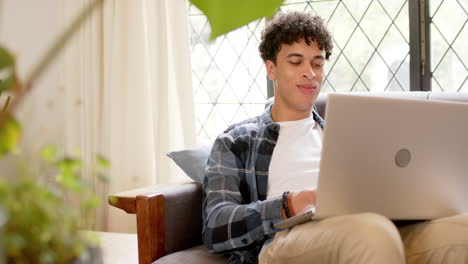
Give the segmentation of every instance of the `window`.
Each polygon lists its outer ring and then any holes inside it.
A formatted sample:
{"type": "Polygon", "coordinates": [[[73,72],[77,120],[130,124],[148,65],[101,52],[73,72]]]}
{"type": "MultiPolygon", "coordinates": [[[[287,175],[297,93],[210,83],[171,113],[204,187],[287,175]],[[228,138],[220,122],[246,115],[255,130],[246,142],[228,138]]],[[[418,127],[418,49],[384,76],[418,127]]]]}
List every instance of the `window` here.
{"type": "Polygon", "coordinates": [[[431,63],[432,80],[431,85],[433,91],[463,91],[468,92],[468,50],[464,46],[468,41],[468,1],[464,0],[431,0],[429,8],[430,18],[430,29],[431,63]]]}
{"type": "Polygon", "coordinates": [[[192,80],[195,94],[196,126],[198,138],[212,140],[232,123],[246,119],[251,116],[257,115],[263,110],[265,101],[267,97],[267,78],[263,63],[258,53],[259,36],[264,26],[264,20],[254,22],[225,36],[220,37],[213,43],[208,43],[209,33],[209,25],[205,16],[192,5],[189,11],[190,18],[191,40],[192,80]]]}
{"type": "MultiPolygon", "coordinates": [[[[429,90],[431,86],[434,91],[468,91],[467,73],[468,51],[462,48],[462,44],[467,42],[468,2],[457,0],[329,0],[315,1],[286,0],[280,11],[299,10],[310,11],[325,18],[331,31],[334,35],[334,51],[326,69],[326,79],[322,88],[323,92],[348,91],[396,91],[429,90]],[[428,84],[418,82],[422,70],[420,65],[423,60],[429,62],[428,84]],[[419,9],[413,8],[423,1],[427,8],[422,7],[424,27],[420,28],[419,9]],[[426,34],[429,49],[424,49],[421,45],[421,34],[426,34]],[[416,41],[410,42],[411,34],[416,41]],[[411,65],[410,58],[415,61],[411,65]]],[[[207,139],[212,140],[230,124],[258,114],[262,111],[268,94],[266,73],[258,51],[259,39],[265,20],[255,21],[244,27],[219,38],[213,43],[208,43],[209,25],[203,14],[193,6],[189,8],[191,32],[193,84],[195,96],[197,131],[199,139],[207,139]]]]}

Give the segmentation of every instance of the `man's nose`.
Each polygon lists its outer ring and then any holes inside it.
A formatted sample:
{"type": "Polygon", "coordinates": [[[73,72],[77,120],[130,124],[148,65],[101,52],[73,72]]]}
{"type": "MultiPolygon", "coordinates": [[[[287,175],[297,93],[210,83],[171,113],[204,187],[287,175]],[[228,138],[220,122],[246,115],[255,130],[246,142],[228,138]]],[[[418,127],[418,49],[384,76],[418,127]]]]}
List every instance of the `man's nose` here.
{"type": "Polygon", "coordinates": [[[313,67],[306,67],[306,68],[303,73],[302,76],[307,79],[313,79],[316,75],[312,68],[313,67]]]}

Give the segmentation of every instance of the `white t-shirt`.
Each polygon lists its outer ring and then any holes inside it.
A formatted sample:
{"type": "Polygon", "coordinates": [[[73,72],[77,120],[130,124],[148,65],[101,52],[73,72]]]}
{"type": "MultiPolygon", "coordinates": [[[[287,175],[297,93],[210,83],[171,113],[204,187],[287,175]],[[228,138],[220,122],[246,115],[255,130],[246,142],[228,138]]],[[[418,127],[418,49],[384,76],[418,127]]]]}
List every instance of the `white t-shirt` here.
{"type": "Polygon", "coordinates": [[[273,152],[271,162],[269,166],[269,173],[267,198],[281,196],[284,191],[296,191],[306,189],[313,189],[317,187],[320,158],[322,146],[322,129],[315,121],[312,116],[305,119],[295,121],[277,122],[280,126],[279,135],[276,145],[273,152]]]}

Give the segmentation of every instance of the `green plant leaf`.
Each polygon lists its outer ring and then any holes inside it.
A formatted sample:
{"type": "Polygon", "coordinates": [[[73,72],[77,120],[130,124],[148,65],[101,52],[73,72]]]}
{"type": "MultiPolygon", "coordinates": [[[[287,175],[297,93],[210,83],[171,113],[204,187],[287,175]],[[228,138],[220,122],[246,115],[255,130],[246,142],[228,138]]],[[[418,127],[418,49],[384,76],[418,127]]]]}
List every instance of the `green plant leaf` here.
{"type": "Polygon", "coordinates": [[[71,171],[73,172],[82,167],[82,161],[78,159],[70,157],[66,157],[58,161],[57,165],[60,170],[63,171],[71,171]]]}
{"type": "Polygon", "coordinates": [[[80,178],[74,173],[71,171],[67,170],[63,170],[57,175],[56,180],[59,183],[64,187],[75,192],[80,193],[84,192],[88,190],[89,190],[89,185],[88,185],[80,178]]]}
{"type": "Polygon", "coordinates": [[[79,169],[83,166],[82,161],[78,159],[70,157],[66,157],[61,159],[57,162],[57,166],[59,170],[59,173],[56,178],[56,181],[69,190],[76,192],[82,192],[87,191],[89,187],[81,178],[78,173],[79,169]]]}
{"type": "Polygon", "coordinates": [[[82,236],[84,240],[88,242],[92,245],[97,246],[99,246],[100,242],[100,238],[98,234],[93,232],[91,232],[81,231],[80,235],[82,236]]]}
{"type": "Polygon", "coordinates": [[[83,201],[81,205],[84,210],[89,210],[97,208],[100,203],[100,201],[98,197],[94,196],[90,198],[84,201],[83,201]]]}
{"type": "Polygon", "coordinates": [[[103,155],[99,154],[98,153],[96,158],[97,160],[97,164],[101,167],[106,168],[106,169],[110,167],[110,163],[103,155]]]}
{"type": "Polygon", "coordinates": [[[210,39],[213,40],[217,37],[220,36],[260,18],[274,15],[283,2],[283,0],[254,0],[256,1],[248,0],[191,0],[191,2],[207,16],[211,26],[211,34],[210,39]]]}
{"type": "Polygon", "coordinates": [[[49,145],[41,149],[40,154],[41,157],[46,161],[52,162],[53,161],[57,159],[57,149],[56,147],[52,145],[49,145]]]}
{"type": "Polygon", "coordinates": [[[17,146],[20,138],[21,132],[21,128],[19,124],[9,113],[5,112],[0,112],[0,118],[5,118],[6,120],[4,124],[0,128],[0,158],[6,154],[10,152],[14,152],[17,150],[17,146]]]}
{"type": "Polygon", "coordinates": [[[100,182],[105,183],[109,183],[110,181],[110,180],[107,176],[102,173],[98,173],[97,176],[97,178],[100,182]]]}
{"type": "Polygon", "coordinates": [[[8,90],[13,86],[15,79],[15,61],[13,56],[4,48],[0,46],[0,91],[3,91],[8,90]]]}

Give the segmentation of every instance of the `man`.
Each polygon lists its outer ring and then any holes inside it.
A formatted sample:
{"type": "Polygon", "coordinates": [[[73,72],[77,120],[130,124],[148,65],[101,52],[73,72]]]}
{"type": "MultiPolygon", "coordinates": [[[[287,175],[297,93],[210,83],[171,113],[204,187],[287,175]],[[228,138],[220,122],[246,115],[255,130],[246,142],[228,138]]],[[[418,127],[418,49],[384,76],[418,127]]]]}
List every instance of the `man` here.
{"type": "Polygon", "coordinates": [[[269,77],[274,83],[275,95],[274,104],[266,109],[262,115],[233,125],[217,138],[208,161],[204,183],[205,198],[203,216],[204,222],[203,239],[210,252],[224,252],[228,257],[228,263],[403,263],[433,263],[468,263],[468,217],[464,215],[428,222],[403,226],[398,230],[391,221],[380,215],[367,213],[334,217],[319,221],[314,221],[283,231],[275,229],[273,225],[281,220],[308,210],[315,205],[315,192],[321,148],[323,119],[312,109],[324,79],[324,67],[332,51],[332,38],[322,18],[299,12],[292,12],[277,16],[269,22],[263,32],[259,49],[269,77]],[[450,236],[440,233],[450,231],[450,236]]]}

